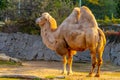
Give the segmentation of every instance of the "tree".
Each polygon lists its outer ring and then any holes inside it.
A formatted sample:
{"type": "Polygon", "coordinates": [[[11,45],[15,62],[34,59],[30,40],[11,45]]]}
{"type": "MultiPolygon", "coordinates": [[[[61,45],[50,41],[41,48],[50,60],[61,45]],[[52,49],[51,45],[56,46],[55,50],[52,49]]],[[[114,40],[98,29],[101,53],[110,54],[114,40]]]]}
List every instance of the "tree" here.
{"type": "Polygon", "coordinates": [[[89,7],[92,11],[97,19],[104,19],[105,16],[107,16],[111,18],[112,14],[115,14],[116,13],[116,9],[114,8],[116,8],[116,4],[114,0],[82,0],[82,5],[85,5],[89,7]]]}
{"type": "Polygon", "coordinates": [[[0,0],[0,9],[2,10],[6,8],[7,8],[7,6],[9,2],[8,0],[0,0]]]}
{"type": "Polygon", "coordinates": [[[99,4],[99,1],[98,3],[99,0],[88,0],[90,3],[95,4],[99,4]]]}
{"type": "Polygon", "coordinates": [[[119,0],[117,4],[116,11],[117,9],[117,17],[120,18],[120,0],[119,0]]]}
{"type": "MultiPolygon", "coordinates": [[[[56,20],[58,24],[58,25],[70,14],[74,7],[75,6],[72,0],[61,0],[63,1],[59,0],[51,0],[53,1],[49,0],[48,1],[48,2],[46,6],[44,8],[45,10],[43,11],[46,11],[50,13],[56,20]]],[[[76,5],[77,5],[77,4],[76,3],[76,5]]]]}

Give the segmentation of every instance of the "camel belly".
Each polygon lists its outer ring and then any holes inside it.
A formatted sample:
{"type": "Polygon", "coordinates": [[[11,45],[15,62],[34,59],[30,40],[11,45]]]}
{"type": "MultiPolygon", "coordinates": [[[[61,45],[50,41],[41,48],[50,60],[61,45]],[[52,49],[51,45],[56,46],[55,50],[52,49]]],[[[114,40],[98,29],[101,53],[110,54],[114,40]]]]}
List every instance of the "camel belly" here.
{"type": "Polygon", "coordinates": [[[84,51],[86,49],[86,45],[85,34],[83,31],[75,30],[77,31],[71,31],[70,33],[66,33],[65,38],[66,41],[69,47],[74,50],[80,51],[84,51]]]}

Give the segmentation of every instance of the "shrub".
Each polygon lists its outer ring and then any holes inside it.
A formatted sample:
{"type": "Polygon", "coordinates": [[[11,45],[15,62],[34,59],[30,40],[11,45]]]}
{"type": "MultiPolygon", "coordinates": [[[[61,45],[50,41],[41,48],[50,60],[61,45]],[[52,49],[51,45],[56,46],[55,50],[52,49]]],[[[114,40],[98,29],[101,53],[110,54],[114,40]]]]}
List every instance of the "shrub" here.
{"type": "Polygon", "coordinates": [[[117,19],[112,16],[112,19],[111,19],[107,16],[106,15],[104,19],[99,19],[97,20],[98,24],[101,24],[99,25],[105,26],[115,24],[120,24],[120,19],[117,19]]]}
{"type": "Polygon", "coordinates": [[[8,33],[12,33],[21,32],[31,34],[40,34],[40,32],[39,27],[35,25],[35,20],[29,19],[27,19],[23,18],[25,19],[20,19],[16,21],[10,21],[8,24],[8,22],[3,26],[2,31],[3,32],[8,33]]]}
{"type": "MultiPolygon", "coordinates": [[[[58,24],[58,25],[70,14],[72,10],[74,5],[73,5],[73,1],[69,0],[62,1],[60,0],[35,0],[29,4],[28,2],[26,3],[25,4],[23,0],[23,3],[21,0],[21,8],[25,9],[26,10],[21,10],[21,14],[18,14],[17,5],[14,4],[18,4],[18,2],[16,1],[12,1],[14,2],[10,4],[13,4],[14,6],[11,11],[11,9],[9,10],[7,10],[11,21],[9,24],[7,22],[4,26],[2,30],[4,32],[10,33],[15,32],[20,32],[32,34],[40,34],[40,29],[35,23],[35,19],[39,17],[39,15],[43,13],[44,12],[49,12],[56,20],[58,24]],[[26,5],[23,5],[24,4],[26,5]]],[[[1,14],[3,14],[2,12],[1,14]]]]}

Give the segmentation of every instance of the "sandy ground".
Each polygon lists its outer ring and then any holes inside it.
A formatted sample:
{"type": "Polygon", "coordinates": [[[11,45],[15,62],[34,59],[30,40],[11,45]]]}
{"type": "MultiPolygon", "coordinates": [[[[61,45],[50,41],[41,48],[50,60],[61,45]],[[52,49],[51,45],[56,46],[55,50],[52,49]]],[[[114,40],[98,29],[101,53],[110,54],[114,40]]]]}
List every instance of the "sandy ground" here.
{"type": "Polygon", "coordinates": [[[24,61],[23,64],[23,66],[12,66],[0,65],[0,75],[9,74],[15,74],[30,75],[37,76],[43,78],[47,78],[60,77],[58,76],[66,77],[61,80],[120,80],[120,66],[116,66],[109,63],[104,63],[101,68],[101,77],[99,78],[91,77],[87,77],[88,74],[91,67],[91,64],[89,63],[73,63],[73,75],[61,75],[62,63],[63,62],[49,61],[24,61]]]}

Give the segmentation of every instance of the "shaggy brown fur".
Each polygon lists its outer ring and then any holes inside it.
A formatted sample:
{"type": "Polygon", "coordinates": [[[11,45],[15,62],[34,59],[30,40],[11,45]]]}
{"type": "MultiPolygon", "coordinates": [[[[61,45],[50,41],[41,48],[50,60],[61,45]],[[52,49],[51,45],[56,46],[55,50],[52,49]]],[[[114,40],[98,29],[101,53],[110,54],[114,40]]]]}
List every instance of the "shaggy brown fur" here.
{"type": "Polygon", "coordinates": [[[63,73],[66,74],[67,72],[66,68],[66,64],[68,63],[68,67],[69,69],[68,74],[72,74],[72,61],[73,56],[76,52],[77,51],[83,51],[87,49],[91,50],[90,51],[92,64],[92,68],[89,74],[89,76],[92,76],[94,70],[97,63],[98,67],[96,77],[99,77],[100,75],[100,67],[102,63],[102,56],[106,42],[106,40],[104,34],[100,28],[99,29],[96,21],[95,18],[92,13],[87,7],[83,6],[84,7],[81,7],[79,11],[80,11],[80,16],[78,16],[79,14],[75,12],[77,10],[73,10],[73,11],[68,18],[65,19],[61,25],[57,28],[56,22],[52,16],[51,16],[47,13],[43,13],[41,17],[37,19],[36,23],[40,25],[41,29],[41,34],[43,41],[47,47],[55,51],[60,55],[63,57],[63,73]],[[69,59],[66,59],[66,55],[67,57],[69,59]],[[79,21],[78,22],[78,23],[75,22],[79,21]],[[70,20],[70,24],[69,22],[70,20]]]}

